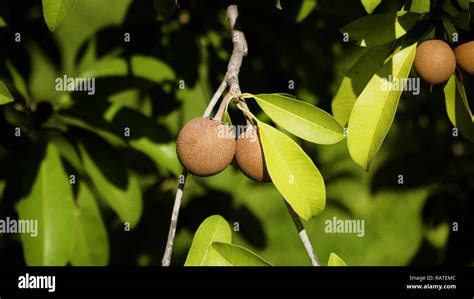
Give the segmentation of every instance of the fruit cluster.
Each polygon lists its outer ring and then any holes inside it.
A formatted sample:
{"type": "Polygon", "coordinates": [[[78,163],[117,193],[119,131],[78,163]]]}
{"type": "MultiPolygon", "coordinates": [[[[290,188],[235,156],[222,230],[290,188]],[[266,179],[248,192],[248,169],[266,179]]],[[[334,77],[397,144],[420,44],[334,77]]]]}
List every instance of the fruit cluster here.
{"type": "Polygon", "coordinates": [[[176,147],[178,158],[183,167],[191,174],[202,177],[211,176],[221,172],[235,159],[236,164],[244,174],[255,181],[264,182],[269,182],[270,178],[266,166],[257,128],[250,127],[236,138],[235,131],[232,127],[219,121],[208,118],[196,118],[187,123],[181,130],[177,138],[176,147]]]}
{"type": "Polygon", "coordinates": [[[437,39],[431,39],[423,42],[418,46],[414,62],[414,64],[417,74],[426,81],[432,85],[443,83],[448,80],[455,71],[457,65],[462,70],[470,75],[474,75],[474,41],[467,42],[456,47],[453,51],[449,45],[445,41],[437,39]]]}

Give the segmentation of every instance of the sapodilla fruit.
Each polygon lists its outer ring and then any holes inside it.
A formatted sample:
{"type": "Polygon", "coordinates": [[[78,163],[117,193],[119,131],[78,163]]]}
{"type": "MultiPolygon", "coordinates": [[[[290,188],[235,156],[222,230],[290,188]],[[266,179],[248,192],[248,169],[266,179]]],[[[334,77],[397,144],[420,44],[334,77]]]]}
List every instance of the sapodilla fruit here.
{"type": "Polygon", "coordinates": [[[474,75],[474,41],[471,41],[466,43],[462,44],[455,48],[455,50],[454,50],[457,63],[457,64],[462,70],[471,75],[474,75]]]}
{"type": "Polygon", "coordinates": [[[224,170],[230,164],[234,157],[236,145],[235,134],[233,128],[218,121],[207,118],[196,118],[187,123],[181,130],[176,141],[176,147],[178,158],[183,167],[193,175],[205,177],[214,175],[224,170]]]}
{"type": "Polygon", "coordinates": [[[250,127],[238,137],[235,155],[235,160],[238,166],[247,177],[259,182],[270,182],[271,180],[266,167],[264,156],[258,132],[255,128],[250,127]]]}
{"type": "Polygon", "coordinates": [[[450,46],[446,42],[436,39],[435,39],[422,42],[417,49],[414,61],[415,70],[419,76],[432,85],[442,83],[448,80],[455,70],[456,66],[456,58],[450,46]]]}

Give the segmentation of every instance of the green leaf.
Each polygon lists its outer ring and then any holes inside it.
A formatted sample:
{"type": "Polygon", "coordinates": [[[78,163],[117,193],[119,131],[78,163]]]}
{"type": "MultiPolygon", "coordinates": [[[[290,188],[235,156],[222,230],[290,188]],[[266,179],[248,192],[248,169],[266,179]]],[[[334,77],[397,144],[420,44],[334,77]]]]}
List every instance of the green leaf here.
{"type": "Polygon", "coordinates": [[[430,11],[430,0],[412,0],[412,3],[410,9],[411,12],[423,14],[425,13],[429,13],[430,11]]]}
{"type": "Polygon", "coordinates": [[[461,81],[457,79],[455,75],[453,75],[446,84],[444,88],[445,98],[446,107],[448,116],[452,124],[459,129],[459,132],[466,138],[472,142],[474,142],[474,128],[472,112],[470,110],[464,86],[461,81]]]}
{"type": "Polygon", "coordinates": [[[162,168],[166,169],[179,176],[182,170],[182,168],[177,159],[175,142],[169,142],[165,137],[163,133],[165,128],[158,126],[157,123],[139,112],[121,106],[119,110],[114,112],[109,121],[111,127],[110,129],[118,135],[123,133],[123,128],[127,127],[132,128],[130,136],[127,140],[130,146],[135,149],[144,153],[153,159],[159,169],[162,168]]]}
{"type": "Polygon", "coordinates": [[[14,99],[8,89],[2,81],[0,79],[0,105],[3,105],[14,101],[14,99]]]}
{"type": "Polygon", "coordinates": [[[343,129],[336,119],[335,119],[328,113],[306,102],[296,100],[292,98],[277,94],[261,94],[253,96],[264,112],[277,124],[289,132],[301,138],[314,143],[323,144],[333,144],[339,142],[344,138],[343,133],[343,129]]]}
{"type": "Polygon", "coordinates": [[[118,215],[123,222],[128,222],[132,228],[137,224],[140,218],[142,210],[142,196],[138,181],[135,177],[131,175],[122,163],[112,147],[111,147],[102,140],[98,138],[91,139],[85,138],[79,145],[80,152],[83,159],[83,166],[86,172],[91,179],[97,191],[100,195],[118,215]]]}
{"type": "MultiPolygon", "coordinates": [[[[212,246],[223,260],[230,266],[270,266],[272,265],[251,251],[243,247],[236,245],[227,243],[217,242],[213,242],[212,246]]],[[[217,256],[214,256],[217,265],[221,265],[223,264],[217,256]]],[[[210,259],[209,263],[212,267],[214,261],[210,259]]]]}
{"type": "Polygon", "coordinates": [[[227,110],[228,109],[226,109],[223,116],[222,122],[226,123],[231,126],[232,126],[232,121],[230,116],[227,110]]]}
{"type": "Polygon", "coordinates": [[[415,25],[422,15],[420,14],[408,12],[397,12],[393,13],[379,14],[362,17],[351,23],[341,28],[341,32],[349,34],[349,39],[359,46],[367,47],[378,46],[397,39],[403,36],[415,25]]]}
{"type": "Polygon", "coordinates": [[[456,126],[456,113],[455,115],[456,109],[455,110],[456,105],[456,97],[459,96],[456,85],[456,79],[455,75],[452,75],[444,87],[445,102],[448,118],[455,128],[456,126]]]}
{"type": "Polygon", "coordinates": [[[331,253],[329,257],[328,264],[328,266],[347,266],[345,262],[338,256],[334,253],[331,253]]]}
{"type": "Polygon", "coordinates": [[[470,25],[471,18],[471,14],[469,10],[463,10],[456,16],[454,22],[455,26],[456,26],[464,30],[470,31],[471,30],[470,25]]]}
{"type": "Polygon", "coordinates": [[[160,83],[166,81],[171,81],[175,79],[175,74],[172,68],[162,61],[152,57],[140,55],[136,55],[131,58],[132,74],[137,77],[143,78],[153,82],[160,83]]]}
{"type": "Polygon", "coordinates": [[[350,155],[355,162],[367,170],[372,160],[375,156],[382,144],[384,139],[388,132],[393,121],[401,94],[403,90],[404,84],[400,84],[399,88],[394,88],[393,82],[387,82],[389,76],[393,76],[393,80],[400,80],[403,82],[408,77],[414,58],[416,51],[416,43],[400,51],[375,74],[359,97],[355,104],[350,117],[348,127],[348,146],[350,155]],[[382,84],[386,84],[389,88],[382,88],[382,84]]]}
{"type": "Polygon", "coordinates": [[[107,265],[109,257],[109,243],[106,228],[95,199],[86,184],[81,182],[79,185],[78,199],[77,200],[75,214],[75,229],[76,231],[71,262],[73,266],[103,266],[107,265]]]}
{"type": "Polygon", "coordinates": [[[196,232],[184,266],[204,266],[208,265],[208,258],[209,252],[214,249],[210,246],[214,242],[223,242],[230,243],[232,238],[231,228],[225,219],[219,215],[214,215],[205,219],[201,224],[196,232]]]}
{"type": "Polygon", "coordinates": [[[314,9],[317,5],[317,0],[303,0],[300,7],[296,20],[298,23],[301,22],[309,16],[309,15],[314,9]]]}
{"type": "Polygon", "coordinates": [[[14,65],[8,61],[7,60],[6,65],[12,77],[13,83],[14,86],[19,93],[27,100],[31,99],[30,98],[28,91],[27,86],[22,76],[17,70],[14,66],[14,65]]]}
{"type": "Polygon", "coordinates": [[[275,186],[284,198],[301,218],[308,220],[324,210],[326,198],[324,181],[319,171],[316,167],[313,162],[294,140],[283,133],[268,125],[257,120],[259,133],[263,149],[265,160],[269,174],[275,186]]]}
{"type": "Polygon", "coordinates": [[[71,256],[73,242],[75,238],[74,223],[74,206],[72,188],[67,174],[63,168],[58,151],[51,142],[47,147],[36,174],[31,164],[27,164],[23,174],[21,199],[17,206],[20,221],[37,221],[37,236],[22,232],[21,236],[26,264],[30,266],[63,266],[67,264],[71,256]]]}
{"type": "Polygon", "coordinates": [[[282,10],[282,6],[281,5],[280,0],[276,0],[275,3],[276,7],[280,10],[282,10]]]}
{"type": "Polygon", "coordinates": [[[173,14],[176,9],[177,5],[177,1],[175,0],[153,0],[153,4],[155,9],[162,18],[168,18],[173,14]]]}
{"type": "Polygon", "coordinates": [[[111,76],[127,76],[131,75],[136,77],[145,79],[157,83],[161,83],[165,81],[171,81],[175,79],[175,73],[167,64],[155,58],[141,55],[136,55],[131,58],[129,69],[129,64],[125,59],[116,57],[103,59],[87,67],[82,73],[82,77],[93,77],[97,78],[111,76]]]}
{"type": "Polygon", "coordinates": [[[448,38],[451,42],[455,42],[452,40],[459,35],[458,34],[456,27],[454,25],[447,17],[443,16],[442,19],[443,25],[446,31],[448,38]]]}
{"type": "Polygon", "coordinates": [[[6,27],[7,25],[3,18],[3,17],[0,16],[0,27],[6,27]]]}
{"type": "Polygon", "coordinates": [[[43,8],[43,15],[47,25],[50,31],[54,32],[60,27],[73,11],[76,5],[76,0],[42,0],[43,8]]]}
{"type": "Polygon", "coordinates": [[[339,122],[341,125],[345,126],[349,119],[354,104],[359,96],[375,73],[381,68],[390,52],[391,47],[386,45],[376,47],[367,49],[368,50],[349,70],[345,75],[332,101],[332,109],[334,116],[339,122]]]}
{"type": "Polygon", "coordinates": [[[175,142],[165,143],[167,144],[157,143],[154,142],[148,138],[144,137],[141,137],[137,139],[132,139],[129,143],[134,149],[142,152],[151,158],[156,164],[158,168],[163,168],[170,171],[177,176],[179,176],[182,170],[182,168],[179,163],[177,159],[176,150],[176,146],[175,142]]]}
{"type": "Polygon", "coordinates": [[[382,1],[383,0],[361,0],[361,2],[365,9],[368,14],[372,14],[375,9],[382,1]]]}
{"type": "Polygon", "coordinates": [[[460,5],[463,10],[468,10],[469,8],[469,3],[474,1],[470,0],[457,0],[458,4],[460,5]]]}
{"type": "Polygon", "coordinates": [[[442,7],[442,8],[446,13],[452,17],[453,17],[457,16],[459,12],[451,2],[452,1],[444,1],[442,7]]]}

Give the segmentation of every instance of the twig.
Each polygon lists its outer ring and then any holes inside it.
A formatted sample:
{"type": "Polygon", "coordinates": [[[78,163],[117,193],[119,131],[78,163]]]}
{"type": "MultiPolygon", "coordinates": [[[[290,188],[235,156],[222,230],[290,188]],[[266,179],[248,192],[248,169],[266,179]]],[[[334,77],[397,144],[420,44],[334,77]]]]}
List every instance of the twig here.
{"type": "MultiPolygon", "coordinates": [[[[248,51],[247,43],[243,32],[234,29],[238,15],[238,9],[236,5],[230,5],[227,9],[227,18],[231,28],[233,44],[233,50],[229,62],[227,71],[223,80],[211,99],[202,117],[209,117],[212,111],[226,89],[229,86],[229,90],[221,104],[222,105],[226,101],[239,96],[241,93],[238,78],[241,65],[242,65],[243,57],[247,55],[248,51]]],[[[171,218],[169,231],[164,255],[162,261],[162,266],[168,266],[170,265],[179,212],[187,176],[187,172],[184,170],[180,177],[180,181],[176,195],[171,218]]]]}
{"type": "Polygon", "coordinates": [[[225,79],[224,79],[215,93],[211,99],[203,115],[203,117],[209,117],[209,116],[220,98],[227,87],[227,83],[225,79]]]}
{"type": "Polygon", "coordinates": [[[177,222],[182,198],[184,193],[184,189],[187,177],[187,171],[183,169],[183,171],[179,178],[179,183],[174,203],[170,224],[167,242],[164,255],[162,261],[162,266],[168,266],[170,265],[173,246],[177,225],[177,222]]]}
{"type": "Polygon", "coordinates": [[[298,233],[305,248],[312,265],[315,266],[320,266],[319,260],[318,259],[314,251],[313,247],[305,229],[299,217],[290,205],[285,201],[286,206],[298,232],[298,233]]]}

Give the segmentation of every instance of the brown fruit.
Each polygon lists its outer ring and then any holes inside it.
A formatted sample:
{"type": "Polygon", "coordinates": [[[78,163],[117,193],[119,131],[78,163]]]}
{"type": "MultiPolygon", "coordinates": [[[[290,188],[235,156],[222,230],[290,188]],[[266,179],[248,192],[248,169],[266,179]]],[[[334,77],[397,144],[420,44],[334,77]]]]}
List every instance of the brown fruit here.
{"type": "Polygon", "coordinates": [[[422,42],[418,47],[414,61],[414,64],[417,74],[426,81],[432,85],[442,83],[448,80],[455,70],[456,66],[456,58],[450,46],[445,41],[434,39],[422,42]]]}
{"type": "Polygon", "coordinates": [[[271,180],[267,170],[265,162],[261,144],[258,132],[255,128],[248,128],[245,132],[241,134],[237,140],[236,152],[235,153],[235,159],[237,164],[243,173],[250,178],[256,181],[261,182],[270,182],[271,180]]]}
{"type": "Polygon", "coordinates": [[[460,68],[467,73],[471,75],[474,75],[474,41],[471,41],[466,43],[462,44],[455,48],[455,50],[454,50],[457,63],[460,68]]]}
{"type": "Polygon", "coordinates": [[[196,118],[187,123],[181,130],[177,138],[176,147],[178,158],[183,167],[192,174],[199,176],[212,176],[224,170],[229,165],[233,158],[235,153],[236,144],[234,131],[231,127],[220,122],[209,118],[196,118]]]}

